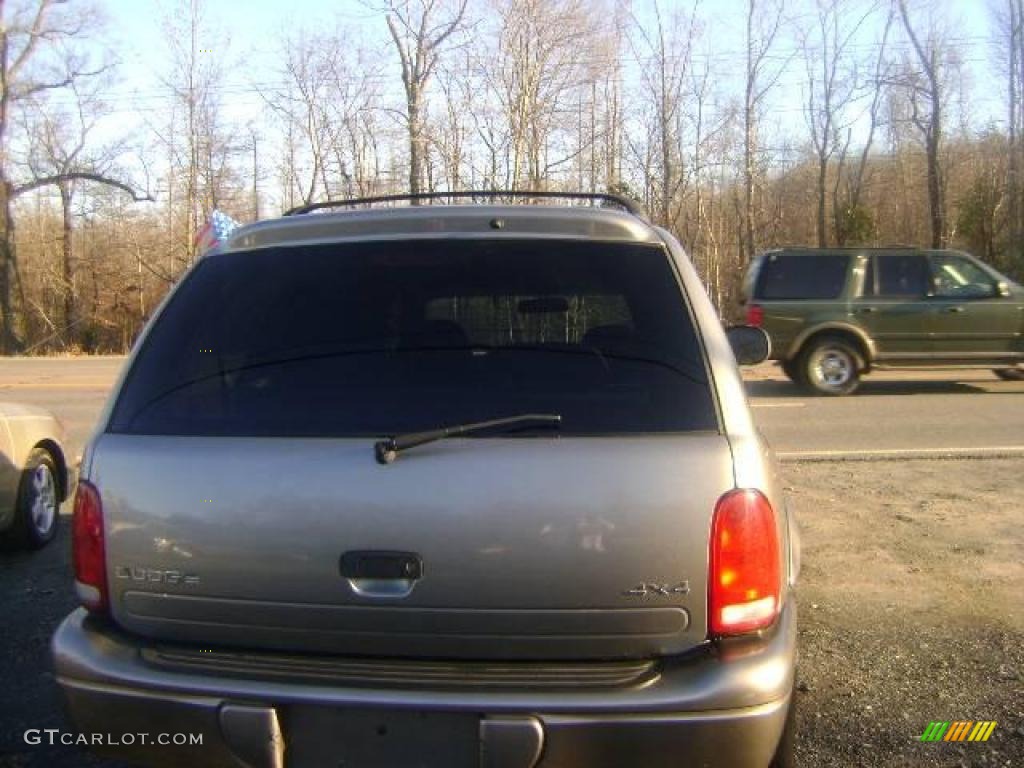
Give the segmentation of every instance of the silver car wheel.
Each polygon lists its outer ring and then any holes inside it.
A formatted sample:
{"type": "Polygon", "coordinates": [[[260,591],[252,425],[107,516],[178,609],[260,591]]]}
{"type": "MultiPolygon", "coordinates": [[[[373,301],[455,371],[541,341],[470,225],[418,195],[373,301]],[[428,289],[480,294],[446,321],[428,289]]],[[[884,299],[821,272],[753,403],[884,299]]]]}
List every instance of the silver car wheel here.
{"type": "Polygon", "coordinates": [[[849,383],[855,370],[855,362],[844,350],[826,347],[818,351],[811,365],[811,372],[816,384],[823,388],[840,389],[849,383]]]}
{"type": "Polygon", "coordinates": [[[40,464],[32,471],[31,484],[30,521],[33,528],[40,536],[46,536],[54,525],[58,509],[56,485],[53,475],[46,464],[40,464]]]}

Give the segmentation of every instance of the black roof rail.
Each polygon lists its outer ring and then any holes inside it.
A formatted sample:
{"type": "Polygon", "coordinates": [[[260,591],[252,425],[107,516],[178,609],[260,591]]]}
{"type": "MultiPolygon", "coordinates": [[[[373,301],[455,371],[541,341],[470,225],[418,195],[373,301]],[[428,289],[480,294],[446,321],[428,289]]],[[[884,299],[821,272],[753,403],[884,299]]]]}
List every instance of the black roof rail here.
{"type": "Polygon", "coordinates": [[[819,246],[799,244],[797,245],[787,245],[775,246],[765,249],[763,253],[773,252],[782,250],[793,251],[810,251],[814,252],[827,251],[831,252],[836,251],[868,251],[891,250],[930,250],[930,249],[910,244],[900,243],[893,243],[874,246],[870,245],[838,246],[819,246]]]}
{"type": "Polygon", "coordinates": [[[635,201],[624,196],[608,193],[582,193],[543,191],[509,190],[463,191],[413,193],[333,200],[311,203],[296,207],[285,212],[284,216],[301,215],[324,209],[362,206],[389,202],[442,200],[447,199],[499,199],[503,198],[548,199],[574,199],[610,203],[641,219],[646,218],[643,208],[635,201]]]}

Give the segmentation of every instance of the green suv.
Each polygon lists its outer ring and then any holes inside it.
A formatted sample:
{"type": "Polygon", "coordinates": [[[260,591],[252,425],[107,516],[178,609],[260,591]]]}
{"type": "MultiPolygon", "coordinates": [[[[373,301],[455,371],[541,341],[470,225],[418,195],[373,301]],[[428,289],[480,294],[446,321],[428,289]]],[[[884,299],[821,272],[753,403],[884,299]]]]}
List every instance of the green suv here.
{"type": "Polygon", "coordinates": [[[846,395],[857,389],[861,375],[875,367],[954,366],[992,367],[1002,378],[1021,378],[1024,359],[1024,288],[968,254],[956,251],[903,248],[869,249],[831,249],[787,248],[765,252],[754,259],[744,281],[748,325],[762,326],[772,339],[772,356],[779,361],[788,377],[817,395],[846,395]]]}

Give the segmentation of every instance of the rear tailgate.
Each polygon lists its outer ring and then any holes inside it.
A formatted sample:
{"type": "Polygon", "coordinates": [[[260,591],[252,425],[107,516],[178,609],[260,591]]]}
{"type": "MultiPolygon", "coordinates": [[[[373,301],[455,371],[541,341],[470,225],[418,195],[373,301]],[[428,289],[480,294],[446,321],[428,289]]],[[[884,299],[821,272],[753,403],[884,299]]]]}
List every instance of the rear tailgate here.
{"type": "Polygon", "coordinates": [[[103,498],[112,615],[121,626],[149,637],[214,645],[417,657],[538,658],[638,657],[682,652],[706,637],[707,534],[716,499],[733,485],[729,448],[724,436],[703,433],[642,437],[475,439],[451,440],[415,449],[387,467],[374,462],[371,440],[138,436],[106,434],[97,442],[90,476],[103,498]],[[339,563],[343,553],[366,550],[412,554],[423,564],[420,578],[407,582],[365,583],[343,577],[339,563]]]}

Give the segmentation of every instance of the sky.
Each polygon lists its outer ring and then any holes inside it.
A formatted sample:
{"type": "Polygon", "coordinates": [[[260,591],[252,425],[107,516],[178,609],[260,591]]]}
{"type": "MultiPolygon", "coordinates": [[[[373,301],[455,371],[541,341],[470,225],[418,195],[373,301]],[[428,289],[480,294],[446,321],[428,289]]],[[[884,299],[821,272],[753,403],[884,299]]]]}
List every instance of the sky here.
{"type": "MultiPolygon", "coordinates": [[[[229,40],[223,52],[228,58],[227,89],[231,102],[260,101],[249,86],[254,81],[266,81],[267,57],[275,51],[279,32],[303,26],[312,29],[331,26],[336,18],[378,44],[386,45],[386,31],[382,17],[373,10],[369,0],[246,0],[203,0],[202,7],[211,27],[226,34],[229,40]]],[[[166,45],[161,20],[183,5],[172,0],[96,0],[108,20],[106,37],[123,62],[123,81],[116,89],[120,95],[136,94],[143,100],[160,91],[159,76],[165,64],[166,45]]],[[[996,112],[1001,105],[1001,94],[989,91],[990,74],[989,23],[988,4],[998,0],[915,0],[911,8],[935,7],[937,18],[951,25],[959,48],[976,73],[977,82],[972,84],[973,97],[980,109],[996,112]]],[[[697,0],[698,13],[705,18],[705,40],[698,46],[718,61],[742,63],[745,0],[697,0]]],[[[785,87],[799,87],[802,80],[801,62],[795,60],[780,84],[785,87]]],[[[813,0],[787,1],[787,13],[808,17],[813,0]]],[[[777,46],[779,57],[789,56],[798,44],[791,36],[782,36],[777,46]]],[[[693,1],[661,0],[663,12],[694,7],[693,1]]],[[[647,0],[634,0],[635,11],[642,19],[646,12],[647,0]]],[[[855,7],[869,8],[871,2],[854,2],[855,7]]],[[[471,0],[471,4],[480,5],[487,0],[471,0]]]]}
{"type": "MultiPolygon", "coordinates": [[[[221,58],[226,80],[220,92],[225,116],[234,123],[263,125],[268,119],[259,88],[280,79],[272,71],[281,33],[301,27],[316,30],[333,28],[338,21],[352,30],[353,35],[381,48],[392,71],[384,73],[396,92],[400,87],[397,60],[390,48],[383,16],[371,9],[373,0],[247,0],[204,0],[200,3],[211,34],[201,42],[203,49],[221,58]]],[[[121,62],[117,76],[105,98],[110,114],[100,128],[100,135],[143,134],[145,121],[158,121],[170,93],[161,80],[168,67],[168,48],[163,20],[176,13],[187,13],[187,0],[92,0],[105,18],[103,40],[97,47],[111,50],[121,62]]],[[[1005,108],[1001,84],[992,64],[989,4],[1000,0],[911,0],[911,8],[920,13],[930,8],[936,20],[947,26],[971,74],[964,91],[974,125],[1002,121],[1005,108]]],[[[739,92],[744,60],[743,45],[746,0],[696,0],[696,6],[705,26],[697,48],[697,62],[709,56],[720,78],[734,78],[736,83],[718,82],[727,91],[739,92]]],[[[773,64],[789,64],[770,100],[773,107],[766,117],[771,132],[807,137],[801,104],[806,76],[795,36],[784,29],[773,51],[773,64]]],[[[813,18],[815,0],[786,0],[786,14],[808,22],[813,18]]],[[[695,0],[660,0],[663,16],[675,9],[693,9],[695,0]]],[[[633,0],[634,13],[641,22],[650,18],[651,0],[633,0]]],[[[868,51],[875,45],[878,29],[865,29],[857,45],[868,51]]],[[[868,0],[853,0],[855,8],[870,8],[868,0]]],[[[488,0],[469,0],[478,9],[488,0]]]]}
{"type": "MultiPolygon", "coordinates": [[[[386,33],[383,18],[369,10],[364,3],[345,0],[204,0],[200,4],[209,27],[214,33],[208,43],[214,55],[226,56],[228,63],[225,73],[226,87],[231,102],[247,101],[256,104],[261,100],[251,87],[253,82],[267,81],[268,59],[276,52],[282,31],[331,27],[339,18],[345,25],[370,34],[374,26],[380,27],[375,34],[386,33]]],[[[124,64],[124,83],[116,89],[125,95],[138,95],[144,99],[164,92],[159,80],[167,65],[167,44],[162,21],[188,8],[186,0],[99,0],[98,5],[107,18],[107,37],[124,64]]]]}

